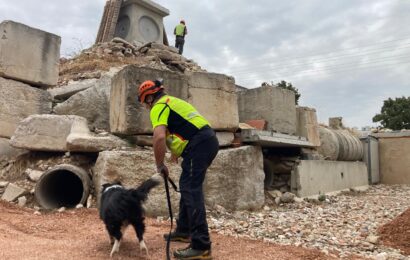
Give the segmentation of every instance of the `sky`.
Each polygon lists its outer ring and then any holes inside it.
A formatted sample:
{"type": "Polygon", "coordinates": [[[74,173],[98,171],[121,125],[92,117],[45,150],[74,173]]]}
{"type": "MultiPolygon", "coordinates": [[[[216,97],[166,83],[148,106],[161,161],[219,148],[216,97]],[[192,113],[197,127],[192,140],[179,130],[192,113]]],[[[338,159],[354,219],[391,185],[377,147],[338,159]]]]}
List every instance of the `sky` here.
{"type": "MultiPolygon", "coordinates": [[[[376,126],[371,117],[380,112],[384,99],[406,96],[410,96],[410,24],[410,0],[294,0],[290,1],[274,0],[258,0],[254,2],[242,0],[209,0],[205,1],[179,0],[156,0],[157,3],[170,10],[170,15],[163,19],[170,43],[174,43],[173,29],[180,19],[185,19],[188,30],[183,56],[194,60],[207,71],[226,74],[234,77],[236,84],[248,88],[254,88],[260,86],[262,82],[275,83],[285,80],[298,89],[301,94],[300,105],[316,108],[319,122],[327,124],[329,117],[341,116],[348,127],[376,126]]],[[[105,3],[105,0],[44,0],[40,1],[26,0],[0,0],[0,21],[12,20],[62,36],[61,56],[70,56],[93,44],[95,40],[105,3]]]]}

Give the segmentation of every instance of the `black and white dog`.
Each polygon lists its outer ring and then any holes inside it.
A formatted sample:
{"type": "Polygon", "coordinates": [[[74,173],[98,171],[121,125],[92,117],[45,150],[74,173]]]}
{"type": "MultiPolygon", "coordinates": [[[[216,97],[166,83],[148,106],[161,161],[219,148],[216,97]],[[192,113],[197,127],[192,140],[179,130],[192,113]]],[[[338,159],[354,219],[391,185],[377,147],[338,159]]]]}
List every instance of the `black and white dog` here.
{"type": "Polygon", "coordinates": [[[139,241],[140,250],[144,249],[148,256],[148,250],[143,239],[143,235],[145,230],[144,218],[144,209],[142,203],[146,200],[150,190],[159,184],[162,178],[158,173],[143,183],[137,189],[126,189],[118,182],[111,184],[104,184],[102,191],[100,209],[100,217],[103,221],[109,234],[110,240],[113,245],[110,256],[112,257],[115,252],[119,252],[119,249],[123,233],[128,225],[132,225],[139,241]]]}

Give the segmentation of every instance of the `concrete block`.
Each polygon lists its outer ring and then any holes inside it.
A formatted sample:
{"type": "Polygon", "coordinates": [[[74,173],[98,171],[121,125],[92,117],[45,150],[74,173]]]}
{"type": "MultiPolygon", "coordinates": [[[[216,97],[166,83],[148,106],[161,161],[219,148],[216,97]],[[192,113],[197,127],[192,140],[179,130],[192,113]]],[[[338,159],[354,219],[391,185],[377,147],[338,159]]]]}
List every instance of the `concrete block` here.
{"type": "Polygon", "coordinates": [[[238,128],[238,117],[235,87],[231,78],[220,74],[202,73],[198,72],[185,75],[173,72],[140,67],[133,65],[129,65],[121,71],[113,78],[110,101],[110,130],[114,133],[129,135],[152,133],[152,127],[149,118],[149,111],[136,102],[137,96],[137,88],[142,82],[148,79],[155,79],[160,78],[164,79],[164,84],[166,92],[170,95],[180,98],[189,102],[208,120],[214,129],[221,130],[232,130],[238,128]]]}
{"type": "Polygon", "coordinates": [[[263,170],[263,156],[261,148],[256,146],[243,146],[239,148],[220,150],[217,156],[207,172],[204,184],[205,201],[207,205],[219,205],[229,210],[247,210],[258,209],[262,207],[264,203],[264,182],[265,174],[263,170]]]}
{"type": "MultiPolygon", "coordinates": [[[[111,76],[106,75],[94,82],[94,86],[75,94],[63,103],[60,103],[53,108],[54,113],[58,115],[77,115],[86,118],[91,129],[95,129],[96,128],[108,131],[110,130],[109,121],[109,108],[111,85],[111,76]]],[[[85,85],[90,84],[89,79],[85,85]]]]}
{"type": "Polygon", "coordinates": [[[188,101],[208,120],[213,128],[219,130],[237,130],[239,122],[237,99],[237,94],[233,78],[227,76],[222,74],[199,72],[187,73],[187,81],[189,93],[189,97],[188,101]]]}
{"type": "MultiPolygon", "coordinates": [[[[93,179],[95,190],[99,201],[101,194],[102,185],[106,183],[111,183],[115,181],[120,181],[126,188],[135,188],[156,173],[156,167],[153,152],[145,150],[145,151],[140,150],[138,151],[105,151],[100,153],[94,168],[93,169],[94,174],[93,179]]],[[[168,212],[164,184],[162,183],[150,192],[147,202],[145,203],[148,216],[168,216],[168,212]]],[[[167,164],[170,171],[170,176],[177,184],[181,171],[180,166],[175,164],[167,164]]],[[[178,212],[179,198],[180,194],[171,190],[170,194],[174,213],[178,212]]]]}
{"type": "Polygon", "coordinates": [[[110,99],[110,130],[112,133],[129,135],[152,133],[152,126],[149,117],[149,111],[137,102],[137,91],[140,84],[145,80],[152,79],[163,78],[165,87],[167,93],[176,97],[186,100],[188,97],[188,88],[184,80],[184,76],[180,74],[172,72],[140,67],[135,65],[131,65],[126,67],[122,70],[113,78],[110,99]]]}
{"type": "Polygon", "coordinates": [[[306,107],[298,107],[296,108],[297,116],[297,135],[300,136],[304,137],[311,143],[315,146],[318,147],[321,145],[319,133],[319,126],[315,109],[306,107]]]}
{"type": "Polygon", "coordinates": [[[149,42],[164,43],[164,32],[163,17],[169,15],[169,10],[149,0],[127,0],[129,1],[124,1],[121,7],[117,24],[114,35],[116,37],[120,37],[126,40],[126,41],[134,43],[138,45],[142,45],[149,42]]]}
{"type": "Polygon", "coordinates": [[[46,90],[49,92],[53,99],[61,100],[65,100],[77,93],[83,91],[96,85],[98,79],[92,78],[94,79],[88,79],[80,81],[71,81],[66,85],[46,90]]]}
{"type": "Polygon", "coordinates": [[[395,135],[392,134],[384,136],[391,136],[389,137],[379,137],[379,156],[380,176],[382,184],[410,184],[410,162],[409,158],[410,150],[410,136],[406,135],[399,134],[395,135]]]}
{"type": "Polygon", "coordinates": [[[44,86],[48,87],[57,85],[59,67],[60,49],[61,39],[59,36],[30,27],[23,24],[12,21],[3,21],[0,25],[0,76],[13,79],[31,84],[37,86],[44,86]]]}
{"type": "Polygon", "coordinates": [[[47,114],[51,113],[52,104],[50,95],[47,91],[31,87],[29,85],[16,81],[7,79],[0,77],[0,120],[1,124],[0,131],[0,137],[10,138],[13,134],[19,122],[28,116],[34,114],[47,114]]]}
{"type": "Polygon", "coordinates": [[[30,150],[47,151],[67,151],[67,145],[66,140],[71,131],[71,129],[73,122],[78,120],[87,123],[85,118],[74,116],[43,115],[32,115],[20,122],[10,142],[13,147],[21,148],[30,150]]]}
{"type": "Polygon", "coordinates": [[[5,191],[2,196],[1,199],[9,202],[12,202],[18,199],[18,198],[28,192],[24,189],[12,183],[9,183],[6,188],[5,191]]]}
{"type": "Polygon", "coordinates": [[[292,91],[277,87],[265,86],[260,87],[237,92],[238,96],[239,118],[240,122],[244,122],[249,120],[262,119],[266,120],[268,122],[267,129],[268,130],[289,134],[295,134],[297,129],[295,95],[292,91]]]}
{"type": "Polygon", "coordinates": [[[304,197],[333,192],[341,191],[346,189],[364,186],[368,186],[368,175],[365,163],[361,162],[345,162],[318,160],[302,160],[292,173],[291,178],[291,191],[300,197],[304,197]]]}

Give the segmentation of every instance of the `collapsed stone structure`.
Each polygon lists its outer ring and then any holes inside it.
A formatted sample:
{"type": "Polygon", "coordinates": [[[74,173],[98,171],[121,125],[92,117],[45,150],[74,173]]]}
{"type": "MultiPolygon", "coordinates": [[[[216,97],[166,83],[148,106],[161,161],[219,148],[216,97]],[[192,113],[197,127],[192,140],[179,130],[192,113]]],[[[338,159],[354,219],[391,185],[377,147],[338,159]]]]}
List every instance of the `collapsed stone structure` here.
{"type": "MultiPolygon", "coordinates": [[[[166,91],[170,94],[191,102],[210,122],[216,130],[221,149],[207,175],[204,186],[208,206],[221,206],[230,210],[260,209],[265,201],[264,189],[277,198],[290,191],[301,197],[310,196],[368,184],[366,166],[361,160],[364,154],[357,137],[346,129],[332,129],[319,126],[314,108],[296,107],[294,92],[270,86],[247,90],[237,88],[233,78],[222,74],[208,73],[193,62],[178,54],[174,48],[151,42],[139,47],[122,39],[116,38],[109,42],[97,44],[70,60],[61,60],[59,80],[54,77],[49,88],[44,91],[45,81],[22,78],[20,82],[13,80],[14,74],[0,74],[0,117],[2,121],[0,145],[0,179],[11,183],[0,187],[4,199],[14,201],[23,196],[35,195],[40,206],[47,208],[75,205],[75,200],[65,200],[64,196],[48,190],[62,182],[73,183],[70,192],[82,204],[90,204],[89,198],[85,203],[88,193],[98,200],[101,184],[118,180],[128,187],[133,187],[155,173],[152,148],[152,130],[147,113],[135,100],[137,86],[145,79],[163,78],[166,91]],[[28,153],[32,162],[25,164],[49,176],[34,178],[38,181],[33,190],[18,188],[12,181],[27,177],[18,168],[21,158],[16,156],[22,153],[28,153]],[[45,167],[43,158],[54,158],[45,167]],[[83,163],[69,166],[80,157],[83,163]],[[258,129],[251,125],[257,121],[262,123],[258,129]],[[39,82],[29,86],[22,82],[39,82]]],[[[167,215],[164,191],[159,188],[150,195],[148,208],[151,215],[167,215]]],[[[42,54],[53,61],[58,60],[58,54],[52,51],[42,54]]],[[[171,176],[177,179],[180,171],[178,165],[172,165],[171,176]]],[[[58,71],[58,64],[50,62],[54,66],[46,71],[58,71]]],[[[173,194],[173,205],[177,206],[177,194],[173,194]]],[[[44,60],[38,60],[37,66],[43,68],[44,60]]],[[[48,37],[47,33],[31,35],[48,37]]],[[[41,68],[35,78],[41,78],[41,68]]],[[[278,201],[290,201],[284,197],[278,201]]],[[[48,50],[40,47],[39,52],[48,50]]]]}

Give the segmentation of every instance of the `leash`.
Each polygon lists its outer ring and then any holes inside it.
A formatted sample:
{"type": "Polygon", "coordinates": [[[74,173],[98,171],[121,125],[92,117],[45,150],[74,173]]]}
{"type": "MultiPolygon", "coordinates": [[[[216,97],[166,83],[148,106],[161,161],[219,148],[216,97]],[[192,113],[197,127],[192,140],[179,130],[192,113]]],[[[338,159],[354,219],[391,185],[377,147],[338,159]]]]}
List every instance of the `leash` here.
{"type": "Polygon", "coordinates": [[[168,182],[171,183],[172,186],[176,192],[180,192],[179,191],[177,188],[177,187],[170,177],[165,177],[164,173],[163,175],[165,188],[167,200],[169,214],[171,222],[171,225],[169,234],[167,238],[166,251],[166,259],[168,260],[172,259],[170,257],[170,249],[171,235],[173,228],[173,217],[171,201],[168,182]]]}

